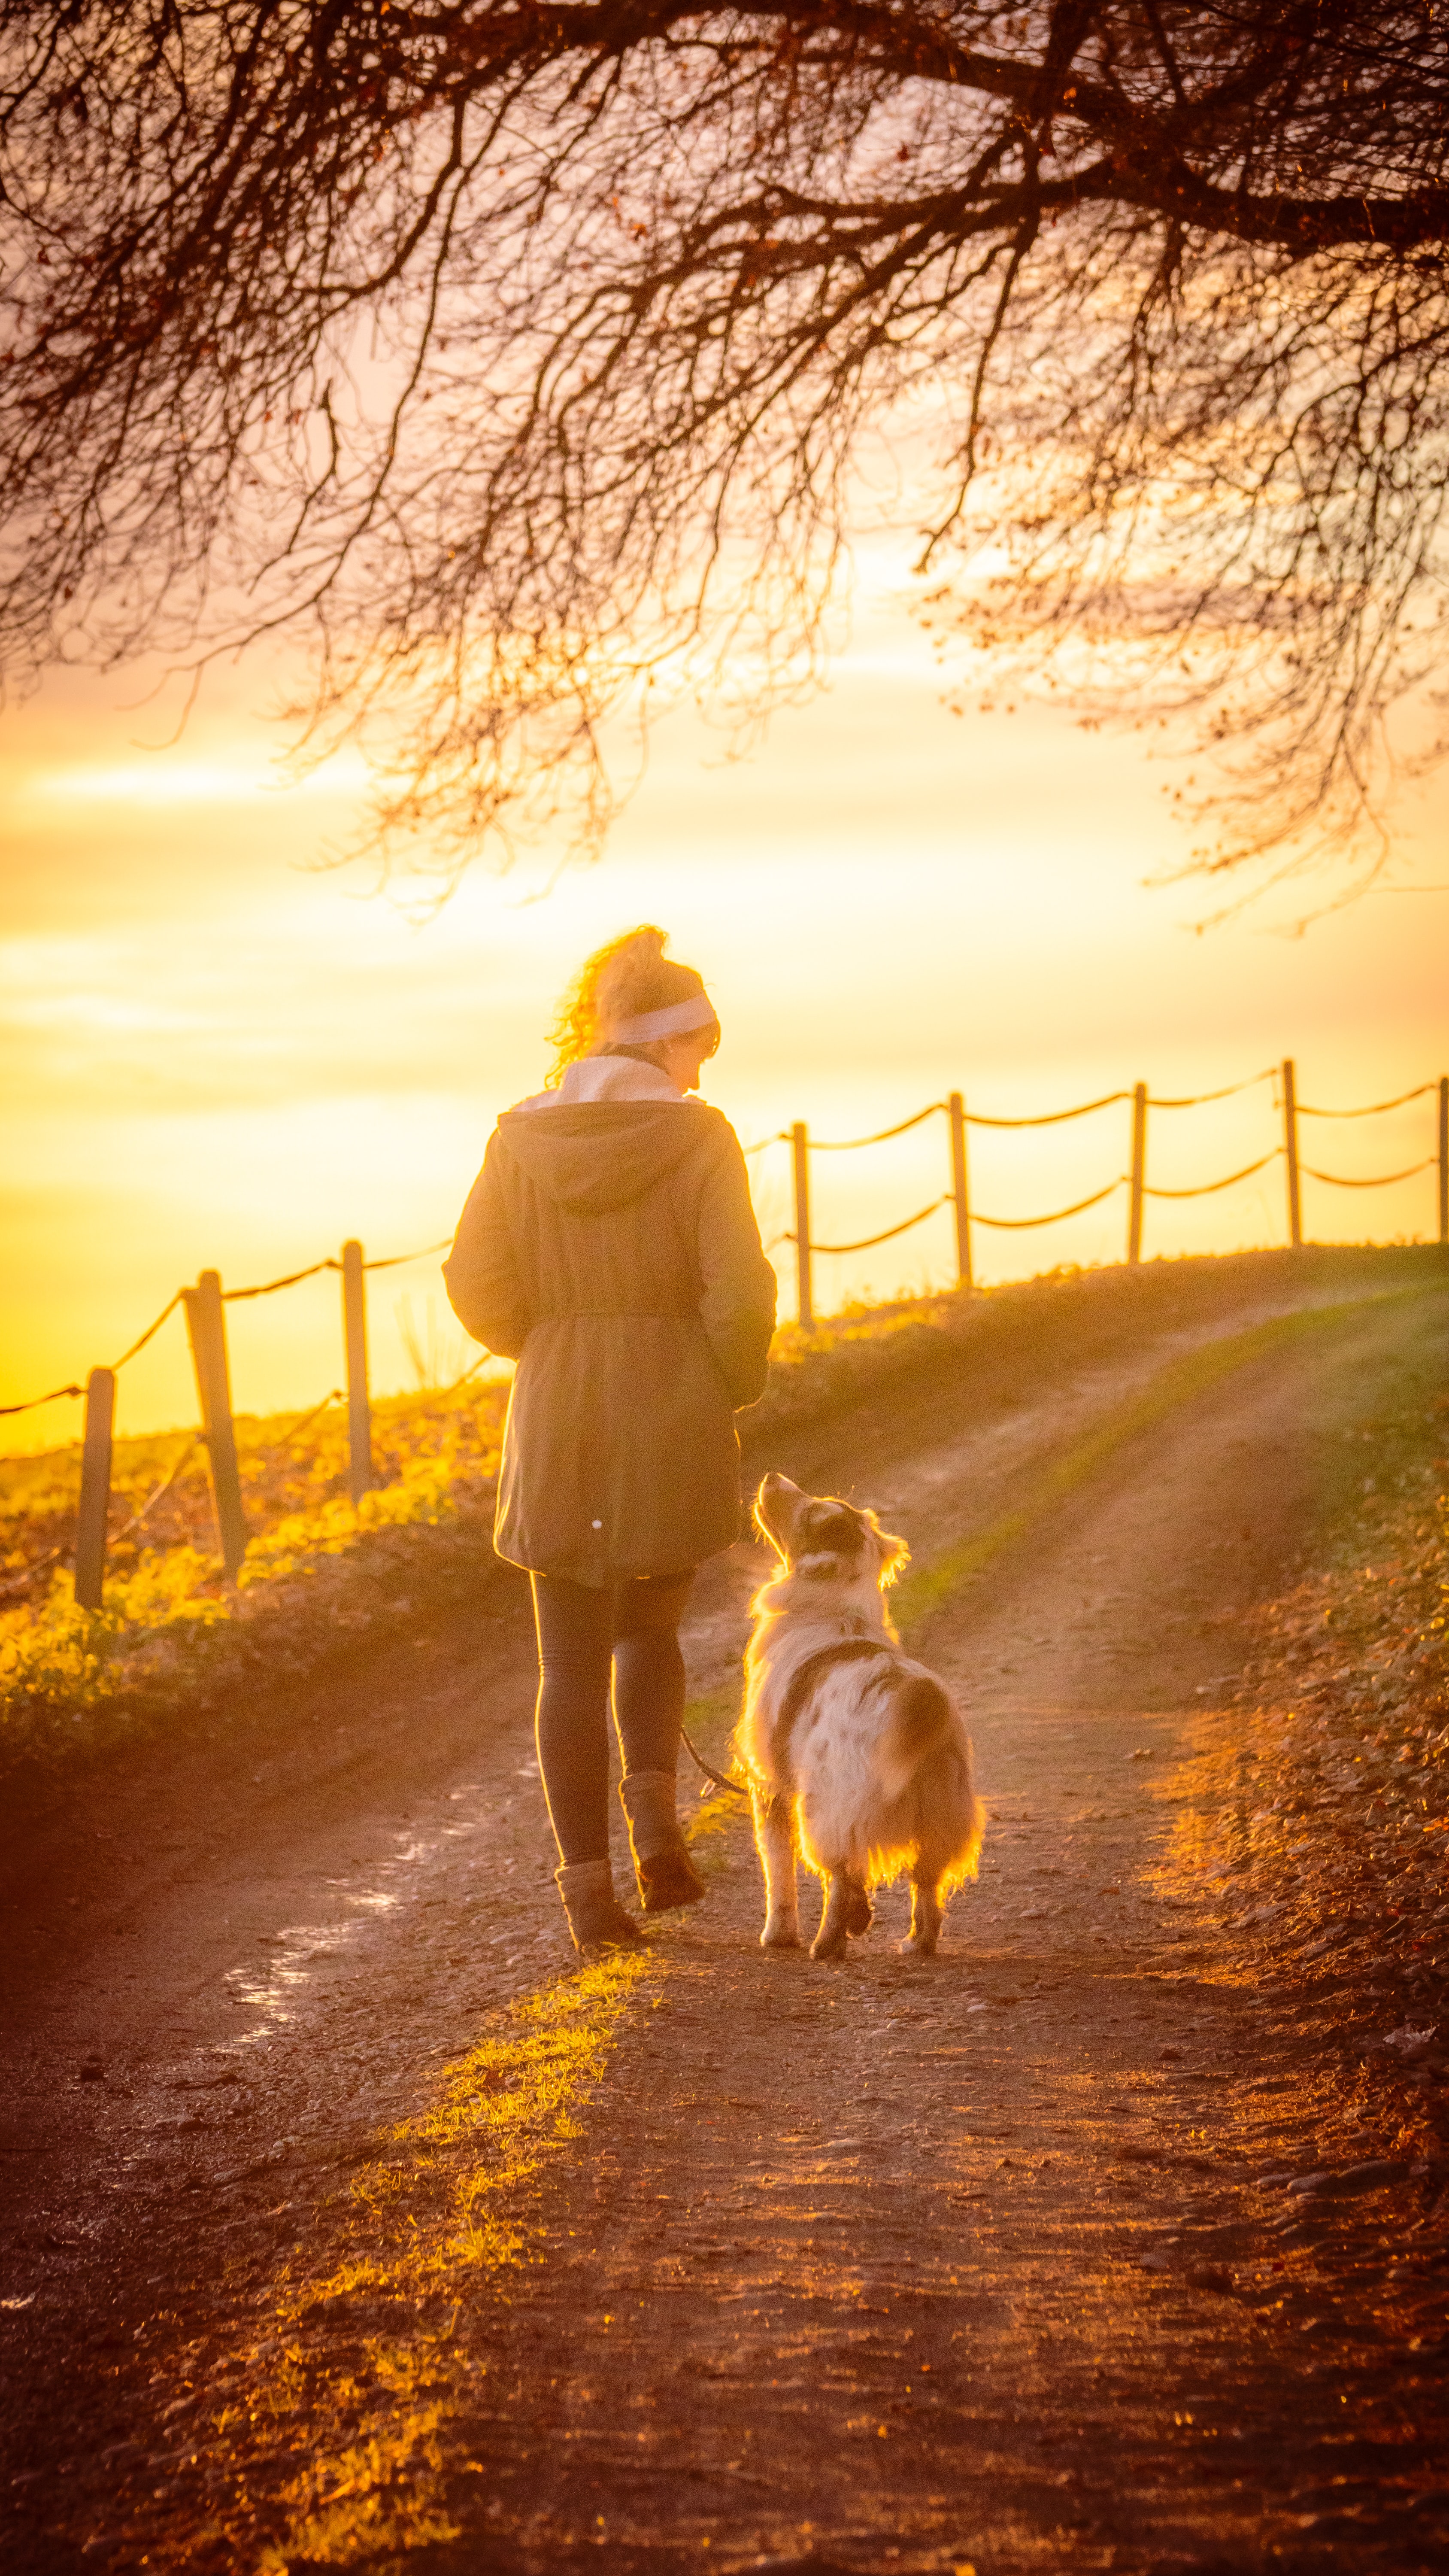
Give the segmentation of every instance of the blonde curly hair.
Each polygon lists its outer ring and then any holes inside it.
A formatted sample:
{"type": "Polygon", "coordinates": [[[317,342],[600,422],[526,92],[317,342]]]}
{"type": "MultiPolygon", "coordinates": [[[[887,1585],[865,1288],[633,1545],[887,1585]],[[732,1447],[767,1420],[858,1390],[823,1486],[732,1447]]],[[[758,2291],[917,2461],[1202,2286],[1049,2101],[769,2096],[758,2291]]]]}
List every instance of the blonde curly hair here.
{"type": "MultiPolygon", "coordinates": [[[[556,1054],[548,1079],[549,1087],[557,1086],[570,1064],[607,1049],[615,1029],[636,1017],[705,995],[704,979],[697,970],[665,956],[669,935],[659,926],[645,924],[619,936],[591,954],[567,989],[548,1034],[556,1054]]],[[[656,1060],[657,1048],[633,1045],[627,1052],[656,1060]]]]}

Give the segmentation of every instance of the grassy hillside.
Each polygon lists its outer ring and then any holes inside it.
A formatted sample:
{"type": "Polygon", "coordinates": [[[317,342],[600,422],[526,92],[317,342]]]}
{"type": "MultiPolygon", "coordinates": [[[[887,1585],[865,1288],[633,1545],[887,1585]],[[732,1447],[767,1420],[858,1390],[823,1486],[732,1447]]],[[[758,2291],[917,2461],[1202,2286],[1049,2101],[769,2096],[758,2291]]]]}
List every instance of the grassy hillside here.
{"type": "MultiPolygon", "coordinates": [[[[1449,1388],[1415,1390],[1342,1435],[1361,1476],[1290,1588],[1258,1611],[1253,1654],[1238,1689],[1239,1716],[1198,1764],[1194,1799],[1178,1829],[1178,1861],[1210,1884],[1261,1978],[1318,2014],[1341,2054],[1344,2113],[1443,2192],[1449,2138],[1449,1388]]],[[[1443,2331],[1442,2285],[1422,2331],[1443,2331]]],[[[1425,2296],[1409,2273],[1399,2287],[1425,2296]]]]}

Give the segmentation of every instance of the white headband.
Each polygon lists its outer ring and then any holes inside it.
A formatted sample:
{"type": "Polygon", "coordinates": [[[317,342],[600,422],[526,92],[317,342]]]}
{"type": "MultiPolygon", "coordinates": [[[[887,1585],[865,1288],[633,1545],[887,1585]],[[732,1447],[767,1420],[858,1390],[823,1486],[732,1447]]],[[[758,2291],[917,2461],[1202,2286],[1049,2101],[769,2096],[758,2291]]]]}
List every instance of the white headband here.
{"type": "Polygon", "coordinates": [[[700,994],[676,1005],[620,1021],[610,1031],[609,1042],[616,1044],[647,1044],[666,1038],[704,1029],[716,1024],[716,1015],[706,995],[700,994]]]}

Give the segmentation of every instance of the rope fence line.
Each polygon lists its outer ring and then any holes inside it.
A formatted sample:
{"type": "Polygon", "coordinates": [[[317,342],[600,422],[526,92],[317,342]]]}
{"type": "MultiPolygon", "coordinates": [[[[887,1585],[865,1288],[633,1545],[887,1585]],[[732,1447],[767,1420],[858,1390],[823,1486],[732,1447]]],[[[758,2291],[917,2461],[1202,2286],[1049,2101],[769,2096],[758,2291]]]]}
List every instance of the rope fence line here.
{"type": "Polygon", "coordinates": [[[83,1396],[85,1390],[83,1386],[73,1382],[35,1398],[0,1407],[0,1418],[14,1417],[64,1399],[83,1396]]]}
{"type": "MultiPolygon", "coordinates": [[[[415,1251],[368,1262],[358,1241],[346,1242],[339,1252],[272,1280],[226,1291],[216,1270],[201,1271],[195,1286],[177,1290],[159,1314],[113,1366],[92,1368],[84,1385],[74,1382],[22,1403],[0,1407],[0,1417],[12,1417],[67,1398],[85,1398],[81,1478],[74,1547],[76,1601],[97,1612],[103,1605],[106,1551],[132,1533],[174,1482],[199,1442],[205,1450],[217,1538],[226,1576],[234,1581],[248,1542],[237,1452],[225,1324],[225,1306],[269,1296],[327,1272],[341,1274],[346,1380],[300,1418],[269,1456],[283,1457],[321,1412],[345,1397],[348,1407],[348,1482],[354,1508],[374,1484],[365,1307],[365,1273],[393,1269],[446,1249],[451,1237],[415,1251]],[[201,1419],[167,1476],[121,1531],[108,1529],[117,1376],[148,1345],[179,1306],[185,1314],[201,1419]]],[[[61,1544],[19,1576],[0,1584],[0,1599],[24,1589],[68,1552],[61,1544]]],[[[462,1385],[487,1356],[482,1353],[456,1383],[462,1385]]]]}
{"type": "MultiPolygon", "coordinates": [[[[329,1256],[295,1272],[264,1283],[223,1292],[224,1303],[242,1302],[273,1294],[325,1272],[340,1272],[344,1266],[341,1258],[329,1256]]],[[[366,1271],[380,1271],[404,1265],[450,1248],[451,1236],[418,1251],[362,1263],[366,1271]]],[[[172,1303],[173,1307],[186,1292],[180,1290],[172,1303]]],[[[152,1331],[166,1318],[164,1313],[152,1331]]]]}
{"type": "Polygon", "coordinates": [[[155,1319],[112,1367],[114,1372],[118,1372],[140,1353],[158,1333],[171,1314],[182,1301],[184,1291],[178,1289],[155,1319]]]}
{"type": "Polygon", "coordinates": [[[812,1140],[812,1151],[852,1151],[892,1140],[912,1130],[929,1118],[946,1108],[946,1102],[930,1103],[911,1117],[890,1128],[864,1137],[848,1140],[812,1140]]]}
{"type": "MultiPolygon", "coordinates": [[[[1017,1130],[1050,1126],[1076,1119],[1134,1096],[1130,1091],[1119,1091],[1060,1111],[1027,1118],[998,1118],[963,1110],[964,1124],[988,1129],[1017,1130]]],[[[937,1113],[950,1113],[950,1100],[932,1103],[899,1124],[867,1136],[844,1140],[810,1139],[811,1151],[852,1151],[898,1138],[937,1113]]],[[[1204,1094],[1170,1098],[1149,1096],[1147,1106],[1158,1109],[1182,1109],[1215,1102],[1238,1094],[1275,1077],[1275,1068],[1269,1068],[1245,1080],[1204,1094]]],[[[748,1158],[774,1143],[792,1141],[788,1130],[744,1148],[748,1158]]]]}
{"type": "Polygon", "coordinates": [[[110,1544],[117,1544],[128,1536],[145,1521],[155,1506],[176,1483],[182,1471],[201,1444],[200,1434],[193,1433],[188,1435],[169,1470],[147,1499],[116,1534],[110,1544]]]}
{"type": "Polygon", "coordinates": [[[1168,1098],[1149,1095],[1148,1107],[1160,1109],[1177,1109],[1213,1103],[1242,1093],[1264,1082],[1276,1080],[1277,1068],[1269,1067],[1251,1077],[1205,1094],[1168,1098]]]}
{"type": "Polygon", "coordinates": [[[968,1126],[1007,1130],[1017,1130],[1055,1125],[1087,1115],[1133,1096],[1126,1091],[1118,1091],[1101,1098],[1060,1111],[1029,1118],[1014,1119],[989,1117],[963,1111],[964,1123],[968,1126]]]}
{"type": "Polygon", "coordinates": [[[1144,1196],[1169,1200],[1181,1200],[1209,1195],[1252,1176],[1280,1157],[1283,1150],[1281,1146],[1275,1146],[1270,1152],[1248,1166],[1219,1180],[1187,1189],[1172,1189],[1144,1186],[1144,1196]]]}
{"type": "MultiPolygon", "coordinates": [[[[947,1192],[911,1217],[877,1235],[847,1245],[833,1245],[816,1241],[811,1244],[812,1251],[829,1254],[846,1254],[873,1248],[910,1230],[942,1207],[950,1203],[950,1194],[947,1192]]],[[[779,1239],[789,1243],[798,1239],[792,1232],[779,1239]]]]}
{"type": "Polygon", "coordinates": [[[450,1249],[453,1239],[451,1235],[418,1251],[362,1263],[365,1271],[378,1271],[390,1269],[450,1249]]]}
{"type": "Polygon", "coordinates": [[[333,1403],[344,1400],[346,1390],[336,1386],[293,1425],[289,1432],[266,1455],[271,1459],[281,1458],[294,1446],[304,1431],[333,1403]]]}
{"type": "MultiPolygon", "coordinates": [[[[111,1374],[115,1374],[149,1344],[181,1301],[185,1291],[178,1290],[154,1320],[111,1367],[111,1374]]],[[[15,1404],[0,1407],[0,1418],[13,1417],[63,1399],[83,1397],[87,1391],[84,1385],[73,1382],[39,1397],[15,1404]]]]}
{"type": "MultiPolygon", "coordinates": [[[[795,1226],[771,1240],[770,1252],[789,1242],[796,1252],[799,1321],[814,1324],[812,1262],[815,1255],[846,1256],[895,1241],[949,1206],[954,1212],[959,1288],[972,1288],[971,1228],[1021,1232],[1066,1221],[1101,1204],[1124,1186],[1129,1192],[1127,1261],[1141,1259],[1145,1202],[1201,1198],[1242,1183],[1281,1159],[1286,1163],[1289,1243],[1301,1246],[1300,1180],[1354,1189],[1390,1186],[1438,1169],[1438,1240],[1449,1246],[1449,1075],[1363,1109],[1311,1109],[1297,1103],[1294,1061],[1208,1093],[1159,1099],[1143,1083],[1052,1113],[1014,1120],[971,1113],[956,1091],[881,1132],[851,1140],[812,1139],[803,1121],[743,1149],[749,1158],[780,1142],[792,1150],[795,1226]],[[988,1215],[971,1207],[966,1144],[970,1127],[1013,1132],[1060,1124],[1126,1101],[1131,1103],[1131,1168],[1088,1195],[1045,1214],[1013,1218],[988,1215]],[[810,1222],[810,1153],[858,1150],[908,1134],[939,1113],[948,1119],[951,1186],[907,1219],[859,1241],[829,1244],[814,1238],[810,1222]],[[1216,1180],[1180,1189],[1148,1184],[1146,1174],[1148,1112],[1204,1106],[1252,1089],[1268,1079],[1279,1083],[1284,1138],[1253,1163],[1216,1180]],[[1364,1177],[1333,1175],[1299,1163],[1296,1123],[1301,1116],[1343,1117],[1384,1114],[1438,1091],[1438,1151],[1400,1172],[1364,1177]]],[[[325,1272],[341,1274],[346,1379],[296,1422],[275,1453],[280,1457],[328,1406],[345,1399],[348,1407],[349,1492],[355,1508],[374,1484],[366,1331],[365,1274],[387,1270],[443,1252],[451,1237],[416,1251],[368,1261],[358,1240],[294,1273],[226,1292],[216,1270],[202,1270],[194,1287],[180,1288],[116,1363],[33,1399],[0,1408],[7,1419],[61,1400],[84,1397],[86,1408],[75,1547],[75,1596],[83,1608],[102,1607],[117,1375],[152,1341],[179,1305],[185,1316],[202,1420],[164,1480],[109,1544],[131,1535],[170,1487],[199,1443],[205,1449],[219,1548],[227,1576],[234,1580],[247,1546],[231,1397],[224,1308],[283,1291],[325,1272]]],[[[60,1545],[21,1576],[0,1583],[0,1598],[26,1586],[67,1551],[60,1545]]],[[[488,1357],[482,1352],[443,1395],[460,1389],[488,1357]]]]}
{"type": "Polygon", "coordinates": [[[1099,1204],[1124,1184],[1128,1176],[1120,1176],[1095,1194],[1068,1207],[1042,1216],[1018,1219],[991,1218],[972,1209],[970,1222],[998,1230],[1025,1230],[1060,1221],[1099,1204]]]}
{"type": "Polygon", "coordinates": [[[337,1271],[341,1265],[336,1259],[329,1257],[296,1272],[265,1283],[222,1292],[225,1303],[243,1302],[270,1295],[300,1283],[325,1271],[337,1271]]]}
{"type": "MultiPolygon", "coordinates": [[[[1001,1118],[963,1111],[964,1124],[987,1129],[1018,1130],[1055,1125],[1081,1117],[1133,1097],[1132,1092],[1121,1090],[1056,1112],[1025,1118],[1001,1118]]],[[[891,1140],[910,1131],[936,1113],[950,1113],[950,1100],[932,1103],[899,1124],[867,1136],[844,1140],[810,1139],[810,1151],[851,1151],[891,1140]]],[[[1236,1095],[1274,1077],[1276,1068],[1269,1068],[1245,1080],[1204,1094],[1168,1098],[1149,1096],[1148,1107],[1161,1109],[1181,1109],[1215,1102],[1236,1095]]],[[[742,1149],[747,1160],[776,1143],[791,1143],[791,1130],[781,1130],[742,1149]]],[[[1349,1112],[1328,1114],[1370,1114],[1349,1112]]]]}
{"type": "MultiPolygon", "coordinates": [[[[169,1470],[147,1499],[118,1532],[108,1535],[108,1547],[117,1546],[145,1521],[154,1507],[174,1485],[183,1469],[200,1444],[200,1434],[189,1433],[169,1470]]],[[[10,1597],[28,1589],[38,1577],[67,1553],[66,1542],[60,1542],[20,1573],[0,1584],[0,1597],[10,1597]]]]}
{"type": "Polygon", "coordinates": [[[1367,1188],[1385,1186],[1412,1177],[1437,1165],[1439,1157],[1430,1155],[1415,1165],[1393,1174],[1364,1177],[1351,1177],[1330,1175],[1307,1166],[1301,1166],[1304,1175],[1331,1186],[1346,1188],[1367,1188]]]}
{"type": "MultiPolygon", "coordinates": [[[[188,1434],[167,1472],[146,1499],[117,1532],[107,1532],[106,1545],[108,1552],[119,1546],[139,1528],[174,1485],[198,1448],[205,1447],[205,1435],[197,1431],[188,1434]]],[[[0,1597],[8,1597],[28,1589],[40,1575],[67,1553],[66,1543],[62,1541],[18,1575],[0,1585],[0,1597]]],[[[326,1408],[343,1397],[344,1389],[335,1388],[297,1422],[283,1439],[264,1455],[273,1461],[285,1456],[303,1432],[326,1408]]],[[[336,1262],[315,1267],[341,1267],[336,1262]]]]}
{"type": "MultiPolygon", "coordinates": [[[[342,1258],[329,1256],[296,1272],[263,1283],[221,1292],[224,1303],[246,1302],[279,1292],[325,1272],[341,1273],[345,1267],[342,1258]]],[[[170,1316],[194,1292],[179,1288],[152,1322],[109,1369],[116,1375],[150,1343],[170,1316]]],[[[13,1417],[66,1398],[84,1398],[88,1384],[72,1382],[34,1398],[0,1407],[0,1418],[13,1417]]],[[[362,1263],[365,1271],[388,1270],[448,1249],[453,1241],[451,1236],[418,1251],[362,1263]]],[[[335,1400],[331,1395],[323,1403],[335,1400]]]]}
{"type": "Polygon", "coordinates": [[[1436,1090],[1439,1086],[1433,1081],[1429,1081],[1391,1100],[1358,1108],[1338,1109],[1316,1108],[1299,1103],[1298,1112],[1300,1116],[1335,1118],[1353,1118],[1380,1114],[1407,1104],[1436,1090]]]}
{"type": "Polygon", "coordinates": [[[1243,1184],[1280,1160],[1286,1165],[1289,1244],[1302,1246],[1301,1182],[1305,1177],[1326,1186],[1364,1188],[1392,1185],[1438,1167],[1438,1240],[1449,1245],[1449,1076],[1359,1110],[1316,1110],[1297,1103],[1294,1060],[1288,1058],[1241,1081],[1194,1095],[1153,1096],[1144,1082],[1055,1112],[1009,1119],[970,1111],[958,1092],[873,1135],[846,1140],[812,1138],[803,1121],[749,1147],[752,1156],[779,1142],[791,1146],[795,1226],[772,1241],[771,1252],[787,1241],[796,1249],[797,1318],[808,1327],[814,1320],[812,1257],[857,1253],[897,1239],[949,1205],[954,1208],[959,1288],[972,1287],[971,1230],[1026,1231],[1084,1214],[1124,1186],[1129,1194],[1126,1258],[1130,1265],[1141,1259],[1146,1202],[1188,1202],[1243,1184]],[[1131,1103],[1131,1170],[1066,1207],[1037,1216],[1010,1218],[988,1215],[970,1204],[966,1142],[971,1128],[1013,1132],[1053,1126],[1124,1103],[1131,1103]],[[810,1221],[810,1158],[813,1153],[855,1150],[906,1135],[936,1114],[945,1114],[950,1134],[951,1188],[898,1225],[851,1243],[824,1242],[814,1236],[810,1221]],[[1204,1183],[1181,1189],[1149,1184],[1146,1175],[1148,1113],[1191,1109],[1238,1096],[1271,1081],[1283,1122],[1283,1140],[1248,1165],[1204,1183]],[[1299,1164],[1298,1119],[1303,1116],[1371,1116],[1396,1109],[1438,1091],[1438,1150],[1404,1171],[1352,1180],[1299,1164]]]}

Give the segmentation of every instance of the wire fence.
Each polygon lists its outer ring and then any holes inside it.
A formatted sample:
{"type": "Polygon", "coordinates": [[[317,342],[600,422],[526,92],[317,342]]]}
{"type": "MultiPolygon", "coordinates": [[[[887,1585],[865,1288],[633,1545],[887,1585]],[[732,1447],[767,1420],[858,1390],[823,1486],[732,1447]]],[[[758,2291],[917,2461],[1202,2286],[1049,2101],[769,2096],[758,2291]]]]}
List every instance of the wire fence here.
{"type": "MultiPolygon", "coordinates": [[[[947,1207],[953,1210],[958,1287],[973,1287],[972,1239],[975,1228],[1019,1233],[1068,1221],[1127,1191],[1125,1259],[1136,1264],[1142,1257],[1146,1204],[1205,1198],[1243,1183],[1279,1161],[1284,1166],[1287,1241],[1302,1245],[1301,1181],[1344,1190],[1384,1187],[1437,1171],[1437,1240],[1449,1245],[1449,1075],[1424,1082],[1390,1100],[1341,1109],[1299,1102],[1294,1062],[1290,1058],[1243,1081],[1198,1095],[1156,1096],[1143,1083],[1033,1117],[1003,1118],[972,1112],[958,1092],[881,1131],[844,1140],[812,1137],[802,1121],[744,1148],[750,1163],[776,1145],[790,1147],[794,1224],[767,1247],[794,1246],[797,1318],[808,1327],[815,1321],[813,1263],[817,1257],[856,1254],[899,1239],[947,1207]],[[1058,1126],[1130,1102],[1130,1167],[1068,1205],[1028,1217],[991,1214],[973,1204],[968,1182],[970,1129],[1017,1132],[1058,1126]],[[840,1244],[815,1237],[811,1221],[811,1156],[891,1144],[939,1116],[947,1122],[949,1185],[912,1214],[865,1238],[840,1244]],[[1265,1083],[1275,1083],[1282,1135],[1266,1152],[1238,1170],[1182,1189],[1147,1180],[1149,1113],[1186,1111],[1245,1093],[1265,1083]],[[1298,1130],[1302,1119],[1361,1118],[1396,1110],[1437,1094],[1435,1150],[1399,1171],[1365,1176],[1334,1174],[1300,1161],[1298,1130]]],[[[205,1450],[217,1540],[227,1575],[234,1578],[248,1544],[236,1452],[225,1319],[225,1307],[279,1294],[328,1271],[341,1276],[345,1377],[287,1434],[286,1448],[333,1402],[347,1402],[349,1491],[355,1507],[373,1485],[365,1277],[445,1251],[450,1237],[416,1251],[369,1261],[355,1238],[334,1254],[271,1280],[227,1290],[214,1269],[201,1272],[194,1287],[179,1288],[117,1360],[41,1395],[0,1408],[9,1419],[67,1399],[84,1399],[85,1415],[75,1542],[75,1595],[82,1606],[99,1609],[103,1595],[117,1378],[180,1309],[185,1316],[201,1419],[165,1477],[110,1545],[139,1526],[174,1483],[199,1441],[205,1450]]],[[[22,1588],[69,1551],[61,1545],[1,1591],[22,1588]]],[[[487,1358],[482,1353],[455,1383],[462,1385],[487,1358]]]]}

